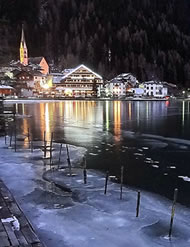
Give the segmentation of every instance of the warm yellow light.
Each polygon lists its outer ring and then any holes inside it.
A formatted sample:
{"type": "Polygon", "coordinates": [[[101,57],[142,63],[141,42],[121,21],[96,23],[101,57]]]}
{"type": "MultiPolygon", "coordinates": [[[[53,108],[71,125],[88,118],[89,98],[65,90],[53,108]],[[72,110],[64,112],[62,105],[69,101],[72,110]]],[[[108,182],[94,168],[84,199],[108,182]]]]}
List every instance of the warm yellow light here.
{"type": "Polygon", "coordinates": [[[65,94],[69,96],[73,95],[72,94],[72,90],[70,89],[65,89],[65,94]]]}
{"type": "Polygon", "coordinates": [[[45,89],[49,89],[49,85],[47,84],[45,84],[41,86],[45,89]]]}

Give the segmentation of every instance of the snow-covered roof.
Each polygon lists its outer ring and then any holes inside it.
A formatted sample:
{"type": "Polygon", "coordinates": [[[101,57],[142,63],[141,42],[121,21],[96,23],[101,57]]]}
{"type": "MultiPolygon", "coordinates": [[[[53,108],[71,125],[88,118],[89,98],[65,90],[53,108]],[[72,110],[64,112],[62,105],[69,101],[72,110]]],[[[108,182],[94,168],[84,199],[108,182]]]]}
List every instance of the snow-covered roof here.
{"type": "Polygon", "coordinates": [[[43,57],[29,57],[29,63],[34,64],[40,64],[41,60],[42,62],[43,57]]]}
{"type": "Polygon", "coordinates": [[[57,89],[55,90],[64,90],[66,88],[59,86],[55,88],[57,89]]]}
{"type": "Polygon", "coordinates": [[[64,75],[63,73],[51,73],[51,74],[53,77],[53,83],[58,84],[56,83],[61,83],[59,82],[63,79],[64,75]]]}
{"type": "Polygon", "coordinates": [[[87,70],[94,74],[95,75],[100,79],[102,79],[102,77],[98,74],[93,71],[89,68],[83,64],[80,65],[75,68],[70,70],[71,71],[67,73],[62,79],[64,79],[68,77],[70,75],[76,71],[80,68],[83,67],[87,70]]]}
{"type": "Polygon", "coordinates": [[[150,84],[163,85],[167,87],[171,87],[176,88],[178,87],[174,84],[162,81],[150,80],[152,81],[146,81],[141,84],[150,84]]]}
{"type": "Polygon", "coordinates": [[[0,85],[0,89],[15,89],[13,87],[5,85],[0,85]]]}
{"type": "Polygon", "coordinates": [[[131,86],[135,86],[138,82],[138,81],[135,76],[134,76],[130,73],[123,73],[116,76],[116,77],[111,80],[110,79],[110,83],[115,83],[113,84],[118,83],[124,83],[125,85],[130,84],[131,86]]]}

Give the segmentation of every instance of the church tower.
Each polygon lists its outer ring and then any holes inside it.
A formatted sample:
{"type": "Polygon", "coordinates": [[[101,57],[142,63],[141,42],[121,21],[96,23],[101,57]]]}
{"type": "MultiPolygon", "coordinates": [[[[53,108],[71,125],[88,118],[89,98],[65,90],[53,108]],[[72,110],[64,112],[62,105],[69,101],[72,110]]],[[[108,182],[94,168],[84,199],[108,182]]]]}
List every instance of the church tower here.
{"type": "Polygon", "coordinates": [[[22,24],[22,32],[21,36],[20,49],[20,63],[25,66],[28,65],[28,52],[25,40],[24,32],[24,28],[22,24]]]}

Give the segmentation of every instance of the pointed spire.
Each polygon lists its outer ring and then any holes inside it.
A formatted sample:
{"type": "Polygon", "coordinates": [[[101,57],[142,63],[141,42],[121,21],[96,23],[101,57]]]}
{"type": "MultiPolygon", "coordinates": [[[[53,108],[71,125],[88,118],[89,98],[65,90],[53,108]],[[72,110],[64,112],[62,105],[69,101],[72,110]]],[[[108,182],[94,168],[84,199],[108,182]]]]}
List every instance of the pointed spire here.
{"type": "Polygon", "coordinates": [[[25,39],[24,32],[24,24],[22,24],[22,31],[21,35],[20,50],[20,63],[24,65],[24,66],[28,65],[28,53],[25,39]]]}
{"type": "Polygon", "coordinates": [[[22,31],[21,38],[21,42],[25,42],[24,29],[24,24],[22,24],[22,31]]]}

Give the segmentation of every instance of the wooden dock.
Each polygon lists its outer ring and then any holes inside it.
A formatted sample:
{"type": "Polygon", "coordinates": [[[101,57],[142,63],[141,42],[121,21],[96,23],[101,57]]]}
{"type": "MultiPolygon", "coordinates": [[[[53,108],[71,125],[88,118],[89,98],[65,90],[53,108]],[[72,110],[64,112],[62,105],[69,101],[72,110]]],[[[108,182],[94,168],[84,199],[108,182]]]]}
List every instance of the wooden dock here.
{"type": "Polygon", "coordinates": [[[37,236],[33,228],[30,223],[25,216],[23,212],[4,183],[0,179],[0,247],[11,247],[9,246],[19,247],[23,246],[28,247],[46,247],[40,241],[37,236]],[[15,219],[17,221],[11,221],[11,219],[15,219]]]}

